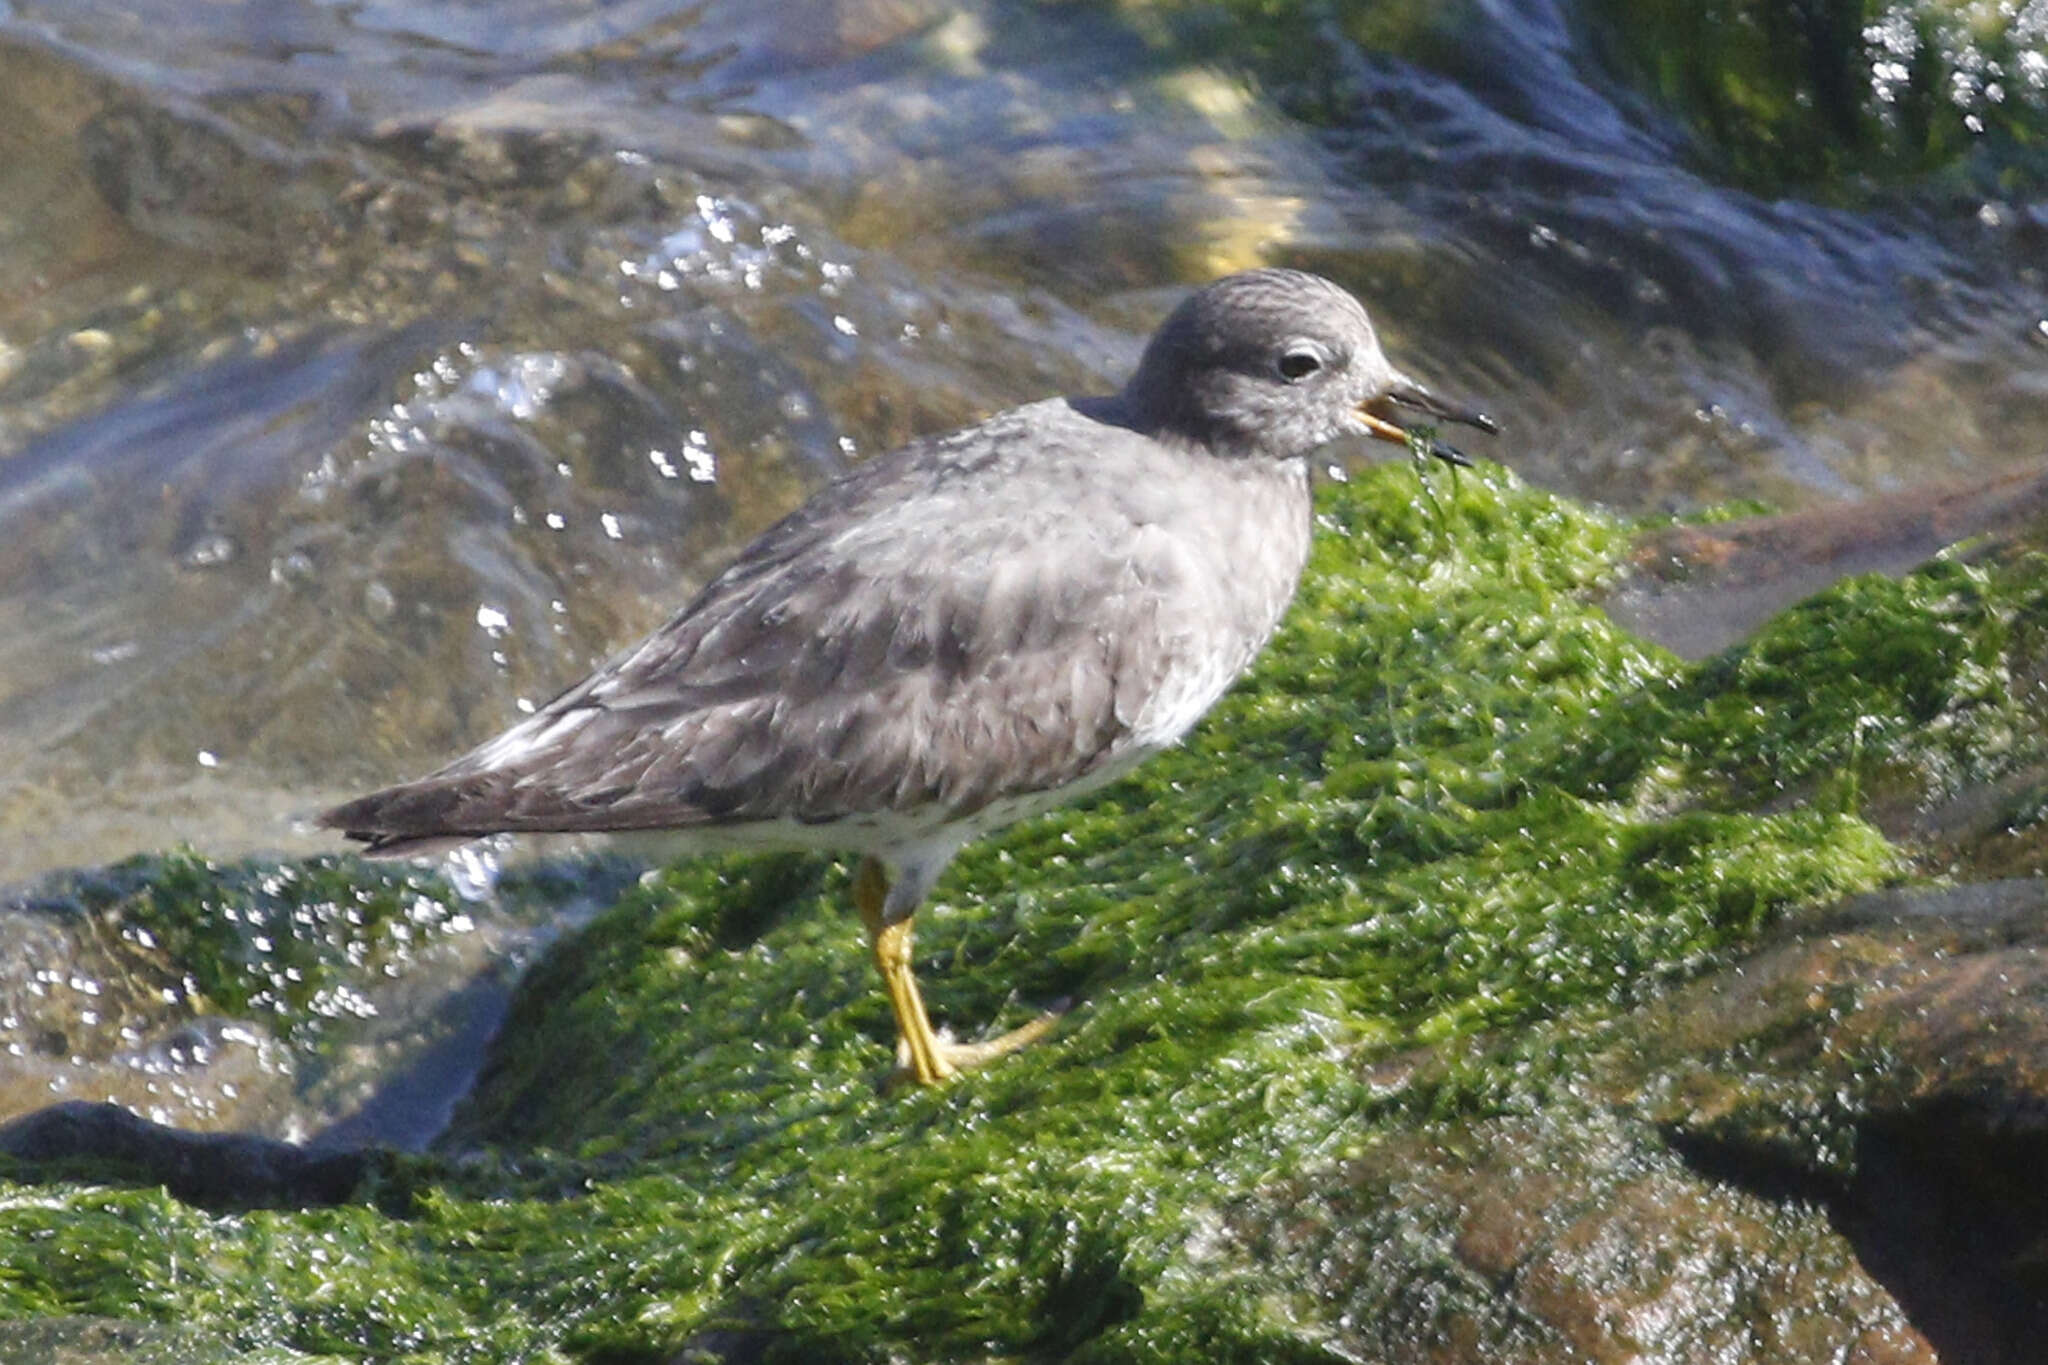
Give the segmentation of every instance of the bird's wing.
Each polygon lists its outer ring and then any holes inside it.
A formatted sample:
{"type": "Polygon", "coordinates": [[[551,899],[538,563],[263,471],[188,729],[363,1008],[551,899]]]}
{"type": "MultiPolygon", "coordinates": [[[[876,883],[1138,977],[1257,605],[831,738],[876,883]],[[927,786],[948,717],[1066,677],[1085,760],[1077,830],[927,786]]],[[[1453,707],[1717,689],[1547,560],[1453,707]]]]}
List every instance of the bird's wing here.
{"type": "Polygon", "coordinates": [[[1150,609],[1186,571],[1187,553],[1145,510],[1146,487],[1116,490],[1089,476],[1101,445],[1138,437],[1043,403],[958,436],[907,448],[856,472],[765,533],[667,625],[506,733],[424,780],[388,789],[329,811],[321,820],[379,845],[502,831],[664,828],[783,819],[808,822],[933,809],[961,817],[1000,799],[1075,782],[1117,757],[1170,662],[1168,641],[1150,609]]]}

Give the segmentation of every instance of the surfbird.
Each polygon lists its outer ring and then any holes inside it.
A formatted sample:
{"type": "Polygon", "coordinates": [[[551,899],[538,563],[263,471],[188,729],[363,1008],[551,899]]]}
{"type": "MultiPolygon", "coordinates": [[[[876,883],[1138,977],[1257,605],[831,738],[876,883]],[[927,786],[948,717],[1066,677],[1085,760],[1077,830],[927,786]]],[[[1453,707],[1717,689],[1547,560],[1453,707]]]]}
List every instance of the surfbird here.
{"type": "Polygon", "coordinates": [[[1435,438],[1434,421],[1495,429],[1487,417],[1440,401],[1388,363],[1364,308],[1342,287],[1308,272],[1263,268],[1223,278],[1189,295],[1158,328],[1121,393],[1039,401],[873,459],[820,492],[749,545],[665,625],[508,730],[429,776],[348,801],[319,818],[380,855],[416,853],[502,832],[675,831],[688,851],[749,848],[836,850],[861,854],[852,890],[895,1017],[900,1072],[933,1084],[1044,1034],[1050,1015],[987,1043],[955,1045],[934,1033],[912,973],[912,918],[953,855],[970,839],[1099,787],[1182,738],[1266,644],[1297,587],[1312,532],[1309,454],[1347,433],[1411,444],[1455,464],[1465,457],[1435,438]]]}

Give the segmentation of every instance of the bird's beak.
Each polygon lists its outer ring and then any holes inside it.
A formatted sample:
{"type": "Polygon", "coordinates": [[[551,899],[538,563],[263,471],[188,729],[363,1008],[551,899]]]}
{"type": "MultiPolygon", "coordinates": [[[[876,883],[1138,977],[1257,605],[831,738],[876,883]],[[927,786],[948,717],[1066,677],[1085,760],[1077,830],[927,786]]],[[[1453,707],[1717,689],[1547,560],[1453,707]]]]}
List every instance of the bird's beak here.
{"type": "MultiPolygon", "coordinates": [[[[1410,423],[1402,420],[1403,413],[1418,413],[1434,421],[1462,424],[1490,433],[1499,431],[1496,421],[1478,410],[1444,402],[1415,381],[1399,378],[1384,391],[1359,405],[1357,415],[1368,433],[1375,438],[1405,445],[1410,441],[1410,423]]],[[[1453,466],[1471,466],[1471,460],[1455,447],[1435,437],[1433,433],[1428,437],[1428,450],[1431,455],[1453,466]]],[[[1425,425],[1418,420],[1411,425],[1425,425]]]]}

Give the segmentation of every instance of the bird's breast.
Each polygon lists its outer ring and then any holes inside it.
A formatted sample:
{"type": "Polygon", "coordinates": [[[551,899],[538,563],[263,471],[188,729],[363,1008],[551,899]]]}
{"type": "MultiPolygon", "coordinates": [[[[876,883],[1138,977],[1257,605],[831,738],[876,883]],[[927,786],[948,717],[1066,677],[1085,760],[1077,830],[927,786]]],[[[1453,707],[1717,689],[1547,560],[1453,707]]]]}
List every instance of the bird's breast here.
{"type": "Polygon", "coordinates": [[[1307,557],[1311,520],[1306,462],[1297,460],[1246,465],[1216,460],[1198,486],[1201,497],[1171,518],[1140,528],[1139,572],[1150,579],[1157,594],[1151,627],[1142,633],[1126,663],[1126,684],[1143,678],[1143,697],[1130,696],[1126,718],[1136,745],[1148,752],[1171,746],[1209,710],[1267,643],[1292,599],[1307,557]]]}

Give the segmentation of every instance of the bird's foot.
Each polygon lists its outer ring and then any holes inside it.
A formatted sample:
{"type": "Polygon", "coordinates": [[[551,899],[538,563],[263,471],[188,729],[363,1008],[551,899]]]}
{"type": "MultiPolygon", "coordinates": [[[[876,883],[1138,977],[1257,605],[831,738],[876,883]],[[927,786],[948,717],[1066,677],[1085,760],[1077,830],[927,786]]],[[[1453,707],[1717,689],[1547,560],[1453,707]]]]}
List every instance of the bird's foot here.
{"type": "Polygon", "coordinates": [[[1071,1004],[1063,1000],[1048,1011],[1021,1026],[995,1038],[971,1044],[954,1043],[933,1035],[924,1046],[915,1046],[910,1038],[898,1037],[896,1068],[884,1085],[888,1090],[907,1084],[934,1085],[1003,1057],[1047,1036],[1071,1004]]]}

